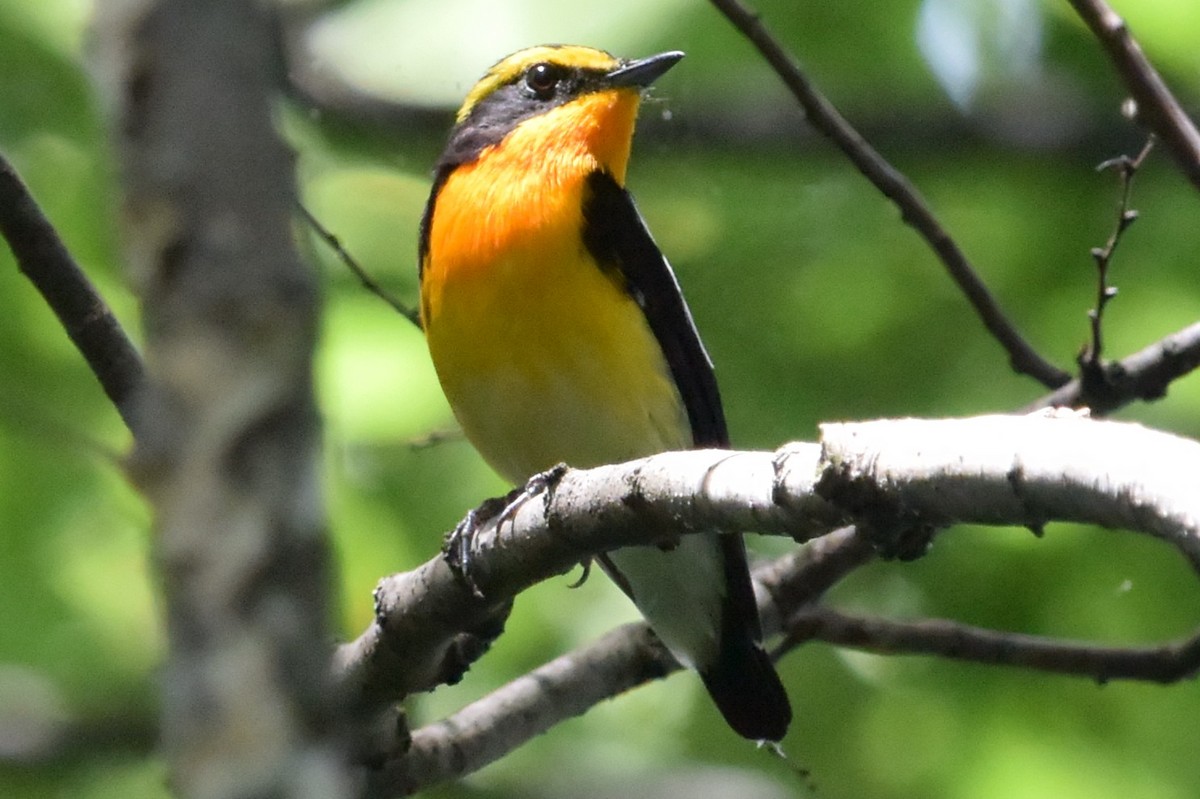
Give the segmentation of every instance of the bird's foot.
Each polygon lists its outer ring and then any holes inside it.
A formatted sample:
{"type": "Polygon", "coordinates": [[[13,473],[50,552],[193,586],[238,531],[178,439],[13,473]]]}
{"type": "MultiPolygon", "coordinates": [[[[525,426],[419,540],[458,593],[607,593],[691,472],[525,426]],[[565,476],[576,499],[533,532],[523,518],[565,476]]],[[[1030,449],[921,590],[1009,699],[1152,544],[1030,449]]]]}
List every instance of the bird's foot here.
{"type": "Polygon", "coordinates": [[[490,498],[468,513],[455,527],[443,543],[442,551],[449,566],[477,598],[483,599],[484,595],[471,573],[473,560],[478,548],[478,535],[482,528],[493,521],[499,541],[502,527],[506,524],[512,525],[516,514],[524,504],[542,492],[552,489],[566,472],[568,467],[564,464],[558,464],[550,469],[532,476],[525,485],[517,488],[502,497],[490,498]]]}
{"type": "Polygon", "coordinates": [[[480,599],[485,597],[471,574],[474,555],[477,550],[477,539],[479,530],[491,519],[503,510],[507,501],[506,497],[488,498],[476,508],[469,511],[444,540],[442,548],[443,555],[448,565],[454,573],[470,590],[473,595],[480,599]]]}

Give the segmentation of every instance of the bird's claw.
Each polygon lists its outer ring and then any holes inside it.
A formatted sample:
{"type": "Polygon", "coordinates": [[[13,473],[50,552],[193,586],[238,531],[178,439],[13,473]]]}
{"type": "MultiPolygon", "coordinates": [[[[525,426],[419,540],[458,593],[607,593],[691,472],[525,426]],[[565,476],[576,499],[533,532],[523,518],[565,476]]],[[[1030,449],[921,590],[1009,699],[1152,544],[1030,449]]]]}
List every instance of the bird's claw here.
{"type": "Polygon", "coordinates": [[[483,599],[484,595],[471,574],[473,557],[476,550],[476,541],[479,530],[486,522],[502,510],[505,498],[490,498],[474,509],[470,510],[445,539],[442,548],[443,555],[448,565],[454,573],[470,590],[475,597],[483,599]]]}
{"type": "Polygon", "coordinates": [[[571,589],[575,589],[581,587],[589,579],[593,561],[590,557],[580,562],[581,569],[581,573],[578,579],[566,586],[571,589]]]}
{"type": "MultiPolygon", "coordinates": [[[[500,529],[505,523],[512,524],[516,514],[525,503],[544,491],[552,489],[567,471],[566,464],[558,464],[552,468],[534,475],[524,485],[513,490],[503,497],[490,498],[468,513],[445,539],[442,550],[448,565],[477,598],[483,599],[484,595],[471,573],[474,554],[477,550],[477,536],[481,529],[494,519],[498,539],[500,529]]],[[[587,578],[587,568],[579,582],[587,578]]]]}

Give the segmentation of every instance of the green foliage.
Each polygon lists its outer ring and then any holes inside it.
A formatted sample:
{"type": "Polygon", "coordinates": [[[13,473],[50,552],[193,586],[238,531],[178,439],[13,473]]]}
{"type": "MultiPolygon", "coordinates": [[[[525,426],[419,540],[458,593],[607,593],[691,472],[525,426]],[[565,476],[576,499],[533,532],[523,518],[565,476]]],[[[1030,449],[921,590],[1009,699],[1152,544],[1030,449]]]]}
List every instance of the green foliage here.
{"type": "MultiPolygon", "coordinates": [[[[427,59],[420,69],[363,68],[393,96],[449,108],[492,60],[534,40],[579,40],[635,55],[678,46],[690,53],[646,109],[629,181],[662,248],[672,258],[718,369],[736,445],[759,448],[813,436],[820,421],[879,416],[968,414],[1016,409],[1042,391],[1016,375],[923,243],[857,172],[805,127],[773,75],[710,7],[677,1],[547,16],[559,3],[462,3],[410,3],[404,20],[430,20],[427,30],[368,25],[320,40],[334,63],[411,48],[427,59]],[[503,7],[501,26],[481,9],[503,7]]],[[[963,111],[948,100],[914,42],[919,3],[772,2],[758,4],[771,24],[833,98],[917,184],[1021,329],[1046,356],[1067,367],[1085,339],[1095,280],[1088,250],[1109,235],[1117,190],[1114,177],[1092,167],[1141,145],[1141,134],[1118,115],[1121,92],[1098,48],[1061,2],[1044,4],[1041,79],[1026,87],[997,78],[963,111]],[[1057,129],[1031,143],[1012,130],[1057,129]]],[[[30,678],[49,693],[25,699],[34,716],[116,721],[151,714],[161,639],[148,513],[119,470],[129,437],[49,311],[0,247],[0,719],[30,678]]],[[[812,645],[790,655],[782,667],[798,716],[786,746],[793,763],[811,769],[822,797],[1188,797],[1200,782],[1200,762],[1192,750],[1200,708],[1193,686],[1093,685],[1082,680],[921,659],[879,658],[812,645]]],[[[317,366],[327,430],[328,508],[340,563],[343,630],[352,636],[369,621],[374,580],[434,556],[444,531],[481,499],[505,488],[460,438],[417,449],[413,440],[454,427],[416,330],[364,291],[320,244],[311,245],[329,301],[317,366]]],[[[1195,579],[1161,547],[1118,533],[1053,526],[1044,540],[1008,530],[953,530],[919,563],[874,565],[837,589],[838,606],[902,617],[948,617],[1024,632],[1131,643],[1176,637],[1195,624],[1195,579]]],[[[109,144],[81,63],[83,3],[0,0],[0,144],[126,324],[136,330],[136,303],[122,281],[109,144]]],[[[784,796],[802,792],[791,767],[729,734],[692,676],[678,675],[594,709],[442,796],[512,796],[653,793],[687,775],[744,780],[784,796]]],[[[402,298],[415,298],[416,228],[442,133],[374,128],[288,106],[279,117],[297,150],[303,199],[372,274],[402,298]]],[[[1118,251],[1106,333],[1111,356],[1122,356],[1196,320],[1197,194],[1157,151],[1135,185],[1134,205],[1143,214],[1118,251]]],[[[438,717],[635,614],[599,575],[576,591],[551,581],[519,599],[506,636],[460,685],[412,702],[417,721],[438,717]]],[[[166,795],[161,765],[114,740],[50,766],[0,769],[0,796],[152,797],[166,795]]],[[[1185,101],[1200,93],[1194,44],[1200,28],[1195,2],[1156,0],[1121,8],[1185,101]]],[[[1121,414],[1189,435],[1200,435],[1200,389],[1194,376],[1175,385],[1166,400],[1121,414]]]]}

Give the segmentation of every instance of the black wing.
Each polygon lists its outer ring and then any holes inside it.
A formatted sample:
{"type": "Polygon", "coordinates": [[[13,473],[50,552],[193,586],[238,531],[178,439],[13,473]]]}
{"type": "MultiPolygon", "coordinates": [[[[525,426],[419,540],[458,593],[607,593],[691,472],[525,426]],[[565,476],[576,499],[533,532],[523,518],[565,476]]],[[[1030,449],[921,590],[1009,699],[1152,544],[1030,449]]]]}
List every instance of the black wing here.
{"type": "Polygon", "coordinates": [[[652,238],[629,193],[607,172],[597,170],[589,176],[584,208],[583,240],[589,252],[603,268],[618,270],[626,289],[642,310],[662,350],[687,411],[693,435],[694,447],[727,447],[729,443],[725,418],[712,364],[704,348],[673,272],[652,238]]]}
{"type": "MultiPolygon", "coordinates": [[[[590,174],[585,202],[583,241],[603,269],[616,269],[624,286],[641,308],[661,348],[687,410],[695,447],[728,447],[728,433],[714,372],[672,270],[650,235],[628,192],[608,173],[599,171],[590,174]]],[[[726,582],[719,639],[721,644],[715,662],[697,664],[704,682],[719,709],[733,729],[749,739],[781,740],[792,717],[787,695],[768,656],[758,644],[762,634],[741,535],[725,533],[717,537],[726,582]]],[[[602,556],[600,561],[628,595],[637,594],[609,558],[602,556]]]]}

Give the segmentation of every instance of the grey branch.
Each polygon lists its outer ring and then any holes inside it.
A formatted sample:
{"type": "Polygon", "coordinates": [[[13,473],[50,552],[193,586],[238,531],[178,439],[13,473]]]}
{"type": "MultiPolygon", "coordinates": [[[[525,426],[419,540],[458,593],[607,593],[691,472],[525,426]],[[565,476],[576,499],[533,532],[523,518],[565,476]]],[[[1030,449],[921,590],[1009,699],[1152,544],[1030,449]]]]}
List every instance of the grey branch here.
{"type": "MultiPolygon", "coordinates": [[[[432,784],[465,776],[515,750],[531,738],[613,696],[651,680],[663,678],[680,668],[645,624],[637,623],[619,628],[516,679],[444,720],[415,730],[409,747],[372,776],[371,796],[407,795],[432,784]]],[[[766,634],[778,633],[781,615],[816,599],[835,582],[874,556],[870,544],[848,527],[812,541],[809,546],[757,569],[754,578],[766,600],[760,604],[766,634]]]]}
{"type": "MultiPolygon", "coordinates": [[[[1110,647],[981,629],[947,620],[898,621],[853,617],[816,604],[833,584],[875,557],[875,547],[855,528],[842,528],[755,570],[765,633],[786,632],[775,656],[806,642],[819,641],[886,654],[922,654],[1089,677],[1099,680],[1133,679],[1166,682],[1190,677],[1200,666],[1200,636],[1148,648],[1110,647]]],[[[626,625],[507,684],[442,721],[415,730],[408,748],[372,775],[372,795],[409,794],[436,783],[470,774],[516,749],[537,734],[639,684],[668,675],[679,667],[642,624],[626,625]]],[[[943,426],[947,435],[961,434],[965,427],[978,428],[972,440],[1001,440],[1017,426],[1028,426],[1027,437],[1038,437],[1045,421],[1068,423],[1062,435],[1091,434],[1096,423],[1081,419],[987,419],[949,422],[900,422],[900,437],[943,426]]],[[[939,470],[944,474],[943,488],[973,472],[989,476],[997,495],[1004,493],[1003,464],[989,456],[950,466],[937,452],[930,457],[900,447],[896,459],[913,459],[913,483],[922,483],[939,470]]],[[[842,455],[854,449],[855,474],[875,474],[880,481],[895,480],[899,473],[891,462],[872,470],[874,432],[894,422],[870,422],[868,426],[839,426],[832,434],[840,440],[858,440],[858,446],[837,446],[842,455]]],[[[1149,433],[1147,442],[1164,456],[1185,455],[1191,461],[1174,464],[1185,471],[1200,454],[1200,446],[1129,425],[1096,430],[1106,444],[1122,444],[1121,435],[1149,433]]],[[[1098,464],[1091,476],[1080,474],[1068,482],[1099,476],[1098,484],[1119,493],[1140,486],[1110,469],[1112,461],[1098,464]]],[[[1030,474],[1041,474],[1046,457],[1063,439],[1053,434],[1044,449],[1027,458],[1030,474]]],[[[802,462],[808,446],[787,449],[802,462]]],[[[885,439],[899,438],[887,431],[885,439]]]]}
{"type": "Polygon", "coordinates": [[[610,697],[655,678],[660,678],[680,668],[645,624],[635,623],[617,628],[591,643],[560,657],[520,677],[442,721],[414,730],[409,748],[372,775],[368,796],[407,795],[436,783],[465,776],[497,760],[558,723],[581,714],[610,697]]]}
{"type": "Polygon", "coordinates": [[[538,582],[565,573],[594,555],[619,546],[646,543],[647,528],[684,533],[701,529],[755,530],[807,539],[845,523],[841,515],[811,490],[820,448],[811,444],[796,448],[776,463],[773,453],[710,450],[668,453],[621,465],[569,471],[549,489],[526,501],[498,531],[494,518],[479,531],[471,576],[482,598],[458,579],[441,556],[413,571],[384,578],[376,589],[377,622],[336,654],[335,668],[370,700],[397,699],[415,691],[431,689],[446,681],[446,665],[468,636],[497,616],[518,593],[538,582]]]}
{"type": "MultiPolygon", "coordinates": [[[[624,464],[588,470],[568,470],[557,484],[527,501],[498,530],[494,520],[480,528],[472,574],[486,598],[480,599],[438,557],[413,572],[386,578],[379,587],[379,618],[359,639],[339,649],[339,673],[372,703],[433,687],[447,652],[465,632],[530,584],[563,573],[589,555],[620,546],[659,543],[645,538],[645,530],[670,530],[679,535],[710,529],[757,532],[811,540],[852,518],[861,524],[859,532],[842,529],[759,571],[766,629],[773,632],[842,576],[872,557],[872,545],[888,549],[897,531],[930,530],[962,522],[1040,528],[1051,521],[1084,522],[1157,536],[1175,546],[1194,565],[1200,562],[1200,500],[1191,483],[1200,463],[1200,444],[1136,425],[1063,414],[1016,417],[997,416],[957,420],[896,420],[823,426],[821,444],[793,444],[774,452],[704,451],[669,453],[624,464]]],[[[381,779],[393,788],[461,775],[469,765],[481,766],[553,724],[584,711],[573,701],[559,705],[529,690],[539,679],[588,681],[587,697],[599,700],[666,671],[627,631],[557,660],[440,723],[415,731],[410,752],[388,765],[381,779]],[[625,667],[597,666],[614,646],[632,660],[625,667]],[[612,681],[605,687],[589,684],[599,675],[612,681]],[[486,730],[513,730],[492,740],[486,730]]],[[[1099,674],[1095,660],[1076,673],[1099,674]]]]}
{"type": "Polygon", "coordinates": [[[818,640],[878,654],[922,654],[986,664],[1022,667],[1052,673],[1087,676],[1102,684],[1117,679],[1170,683],[1193,677],[1200,668],[1200,631],[1182,640],[1151,647],[1124,647],[1106,646],[986,629],[942,619],[898,621],[844,614],[827,607],[810,606],[800,609],[789,621],[786,649],[808,640],[818,640]]]}
{"type": "Polygon", "coordinates": [[[956,420],[908,420],[823,425],[824,494],[864,523],[885,533],[910,522],[939,528],[962,522],[989,525],[1019,525],[1039,530],[1050,521],[1071,521],[1150,534],[1171,543],[1200,571],[1200,492],[1195,492],[1195,476],[1200,465],[1200,443],[1134,424],[1095,420],[1082,415],[1060,413],[1025,416],[995,416],[956,420]]]}

